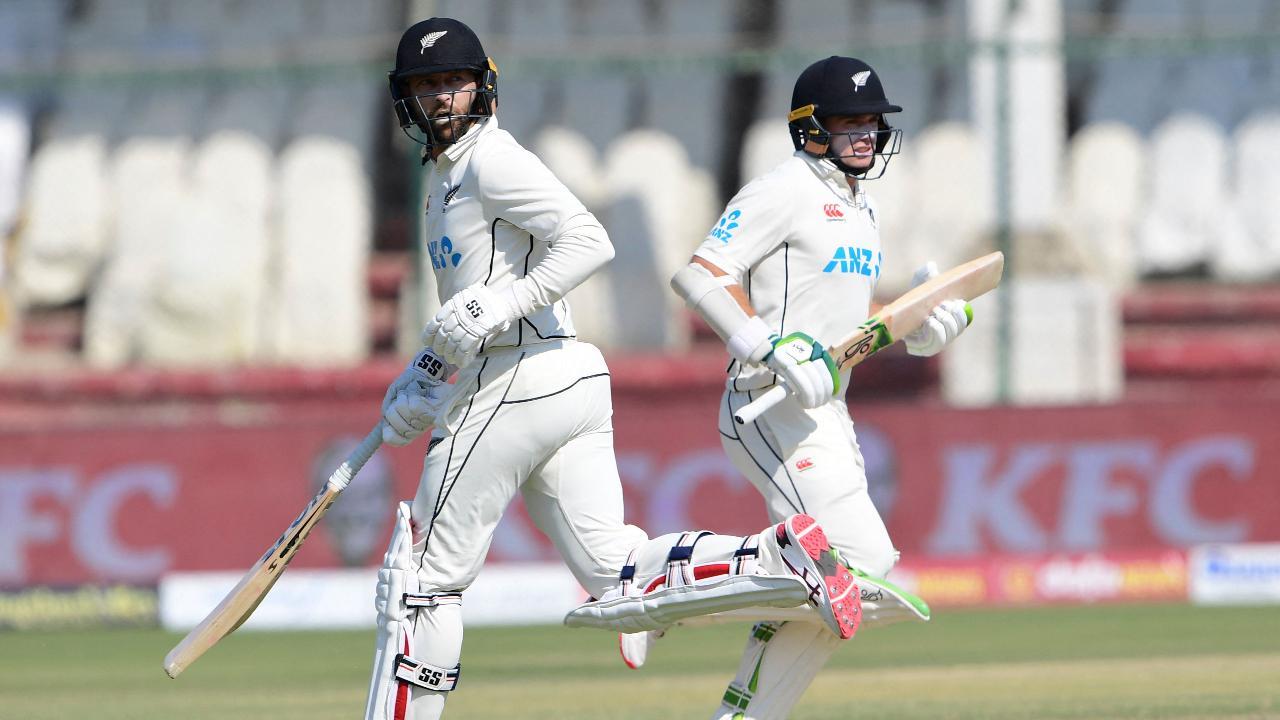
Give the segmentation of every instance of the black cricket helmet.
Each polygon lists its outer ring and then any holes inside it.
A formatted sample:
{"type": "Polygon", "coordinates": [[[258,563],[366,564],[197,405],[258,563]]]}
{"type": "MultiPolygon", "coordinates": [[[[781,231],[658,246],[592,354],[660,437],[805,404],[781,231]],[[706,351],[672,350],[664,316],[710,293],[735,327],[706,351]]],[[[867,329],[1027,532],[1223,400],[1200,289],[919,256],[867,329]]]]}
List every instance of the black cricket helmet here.
{"type": "MultiPolygon", "coordinates": [[[[794,87],[788,122],[794,146],[814,156],[830,159],[845,173],[863,179],[870,179],[882,176],[891,156],[899,152],[902,132],[886,123],[885,114],[903,111],[901,107],[888,101],[880,78],[866,62],[850,57],[832,56],[812,64],[801,73],[794,87]],[[831,153],[831,133],[823,126],[822,119],[830,116],[872,114],[878,117],[878,128],[874,133],[874,155],[870,167],[859,169],[847,165],[842,158],[831,153]],[[877,164],[881,167],[875,175],[868,174],[877,164]],[[882,157],[883,163],[876,163],[882,157]]],[[[851,136],[866,133],[846,133],[851,136]]]]}
{"type": "Polygon", "coordinates": [[[477,121],[494,114],[496,108],[498,68],[485,53],[478,37],[466,24],[453,18],[433,17],[411,26],[402,36],[397,48],[395,68],[388,73],[391,96],[400,127],[411,139],[430,148],[450,144],[458,139],[477,121]],[[445,121],[452,131],[449,137],[440,137],[439,128],[430,121],[429,105],[422,100],[428,96],[413,96],[409,90],[409,79],[417,76],[462,69],[476,72],[477,88],[469,110],[462,114],[452,114],[432,119],[438,122],[445,121]]]}

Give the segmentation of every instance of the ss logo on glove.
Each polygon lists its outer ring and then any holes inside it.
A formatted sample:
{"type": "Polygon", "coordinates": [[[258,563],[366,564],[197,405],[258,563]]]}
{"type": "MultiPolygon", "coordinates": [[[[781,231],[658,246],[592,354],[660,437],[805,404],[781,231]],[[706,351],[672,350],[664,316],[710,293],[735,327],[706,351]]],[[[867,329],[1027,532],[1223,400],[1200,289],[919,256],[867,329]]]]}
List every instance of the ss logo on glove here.
{"type": "Polygon", "coordinates": [[[477,300],[471,300],[464,305],[474,319],[479,319],[485,312],[477,300]]]}

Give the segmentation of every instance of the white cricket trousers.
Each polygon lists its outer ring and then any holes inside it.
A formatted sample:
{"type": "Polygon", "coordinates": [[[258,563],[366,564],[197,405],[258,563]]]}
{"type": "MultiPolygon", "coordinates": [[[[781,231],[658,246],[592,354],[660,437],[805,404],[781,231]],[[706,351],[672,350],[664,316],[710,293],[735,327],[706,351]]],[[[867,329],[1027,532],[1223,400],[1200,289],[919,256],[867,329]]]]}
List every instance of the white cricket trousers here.
{"type": "MultiPolygon", "coordinates": [[[[865,467],[845,401],[840,397],[810,411],[789,397],[748,425],[736,425],[732,414],[764,392],[727,390],[722,398],[718,424],[723,447],[738,470],[743,473],[764,497],[771,521],[776,522],[794,513],[804,512],[819,520],[831,544],[855,567],[875,576],[884,576],[898,559],[884,524],[868,493],[865,467]]],[[[713,720],[784,720],[841,642],[824,627],[816,623],[788,622],[767,625],[767,638],[761,639],[758,625],[749,638],[739,670],[713,720]]]]}
{"type": "Polygon", "coordinates": [[[485,353],[458,375],[459,397],[448,413],[440,439],[428,453],[411,511],[421,592],[465,590],[475,578],[488,551],[496,525],[516,493],[521,493],[532,521],[552,542],[580,584],[596,598],[615,584],[629,551],[648,539],[643,530],[623,522],[623,494],[614,456],[610,380],[604,359],[594,345],[570,340],[559,340],[485,353]]]}

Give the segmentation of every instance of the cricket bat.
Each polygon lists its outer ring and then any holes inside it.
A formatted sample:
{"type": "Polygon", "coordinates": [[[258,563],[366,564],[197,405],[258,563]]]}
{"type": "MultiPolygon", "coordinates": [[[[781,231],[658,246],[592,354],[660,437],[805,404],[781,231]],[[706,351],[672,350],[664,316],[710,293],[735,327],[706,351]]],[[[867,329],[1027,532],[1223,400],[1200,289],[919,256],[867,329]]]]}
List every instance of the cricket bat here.
{"type": "MultiPolygon", "coordinates": [[[[213,646],[247,620],[272,588],[309,535],[338,497],[382,443],[382,425],[380,421],[329,477],[326,483],[278,539],[215,608],[166,655],[163,668],[170,678],[175,678],[213,646]]],[[[421,351],[413,365],[419,376],[417,381],[424,390],[445,381],[456,369],[439,358],[430,349],[421,351]]]]}
{"type": "MultiPolygon", "coordinates": [[[[854,367],[871,355],[895,342],[922,325],[936,305],[945,300],[958,298],[972,300],[998,286],[1003,271],[1004,257],[1001,252],[993,252],[942,273],[903,294],[859,326],[855,332],[828,348],[840,371],[854,367]]],[[[780,383],[735,413],[734,418],[739,425],[751,422],[786,397],[788,390],[780,383]]]]}
{"type": "Polygon", "coordinates": [[[320,521],[339,495],[382,443],[382,429],[379,423],[333,473],[318,493],[278,539],[215,608],[165,656],[164,668],[169,677],[175,678],[214,645],[246,621],[262,601],[283,573],[311,531],[320,521]]]}

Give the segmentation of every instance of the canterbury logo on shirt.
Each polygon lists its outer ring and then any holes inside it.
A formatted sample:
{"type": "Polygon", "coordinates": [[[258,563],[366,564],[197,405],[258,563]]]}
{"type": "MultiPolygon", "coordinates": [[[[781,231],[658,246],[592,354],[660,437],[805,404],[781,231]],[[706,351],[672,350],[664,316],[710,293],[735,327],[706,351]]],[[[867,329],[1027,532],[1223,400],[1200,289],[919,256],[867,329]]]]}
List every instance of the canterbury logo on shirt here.
{"type": "Polygon", "coordinates": [[[824,273],[835,273],[858,274],[869,277],[878,278],[880,273],[881,253],[873,253],[870,249],[847,246],[843,246],[836,249],[831,260],[827,263],[823,270],[824,273]]]}
{"type": "Polygon", "coordinates": [[[824,215],[828,218],[834,220],[844,220],[844,214],[839,204],[833,203],[831,204],[825,204],[823,207],[824,215]]]}

